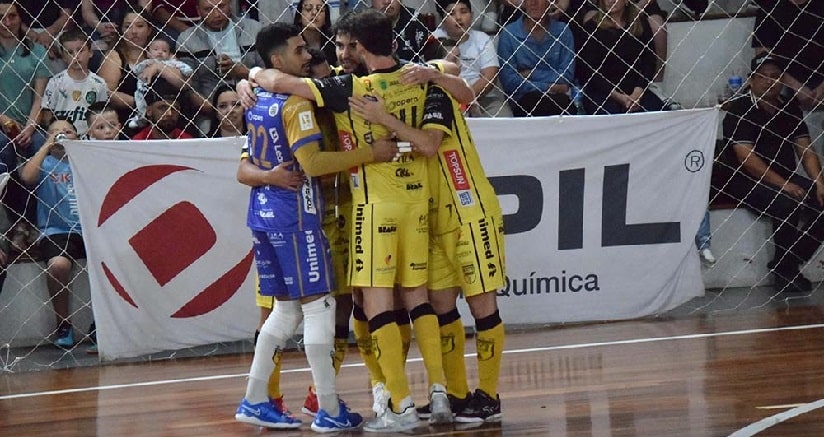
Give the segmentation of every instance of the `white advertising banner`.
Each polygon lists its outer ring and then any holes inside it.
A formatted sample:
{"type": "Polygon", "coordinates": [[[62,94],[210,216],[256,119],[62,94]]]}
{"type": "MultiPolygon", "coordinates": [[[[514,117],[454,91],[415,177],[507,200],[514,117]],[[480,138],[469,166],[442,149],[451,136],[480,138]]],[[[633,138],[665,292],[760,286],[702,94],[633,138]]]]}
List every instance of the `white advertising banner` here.
{"type": "MultiPolygon", "coordinates": [[[[654,314],[674,307],[704,293],[694,237],[706,209],[719,110],[711,109],[619,115],[536,119],[471,119],[470,127],[484,165],[504,208],[507,258],[507,287],[499,293],[499,305],[504,323],[526,324],[628,319],[654,314]]],[[[469,310],[460,308],[466,322],[469,310]]]]}
{"type": "Polygon", "coordinates": [[[70,142],[66,145],[70,157],[87,252],[87,265],[101,359],[112,359],[219,342],[251,338],[256,327],[259,313],[254,305],[254,269],[251,236],[245,225],[245,213],[248,203],[248,188],[236,182],[235,176],[242,139],[156,141],[70,142]]]}
{"type": "MultiPolygon", "coordinates": [[[[481,158],[504,208],[507,258],[507,287],[499,292],[499,304],[505,324],[534,324],[635,318],[667,310],[704,293],[699,262],[693,242],[707,203],[718,110],[708,109],[626,115],[524,119],[472,119],[470,124],[481,158]]],[[[68,142],[87,250],[90,286],[101,358],[112,359],[252,337],[259,313],[254,305],[253,256],[250,235],[245,223],[249,189],[235,181],[241,139],[96,142],[68,142]]],[[[473,324],[467,308],[461,303],[466,324],[473,324]]]]}

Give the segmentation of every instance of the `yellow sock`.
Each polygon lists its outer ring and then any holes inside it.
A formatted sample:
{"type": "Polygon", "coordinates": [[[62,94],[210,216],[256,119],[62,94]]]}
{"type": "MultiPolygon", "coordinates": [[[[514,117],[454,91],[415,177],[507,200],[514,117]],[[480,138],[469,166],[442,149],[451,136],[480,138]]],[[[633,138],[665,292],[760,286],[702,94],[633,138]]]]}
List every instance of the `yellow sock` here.
{"type": "MultiPolygon", "coordinates": [[[[444,370],[446,381],[447,393],[459,398],[465,398],[469,391],[464,354],[466,340],[464,328],[458,310],[453,310],[456,319],[440,327],[441,344],[444,370]]],[[[452,312],[446,315],[452,320],[452,312]]]]}
{"type": "Polygon", "coordinates": [[[282,396],[279,383],[280,383],[282,351],[278,351],[273,358],[275,365],[274,369],[269,378],[267,387],[267,391],[269,398],[276,399],[282,396]]]}
{"type": "Polygon", "coordinates": [[[364,313],[362,307],[355,306],[353,313],[353,329],[359,352],[370,375],[370,382],[373,387],[377,382],[385,383],[385,378],[377,359],[373,352],[372,339],[369,330],[369,326],[364,313]]]}
{"type": "Polygon", "coordinates": [[[409,319],[409,315],[405,309],[403,309],[394,311],[396,323],[397,323],[401,333],[403,352],[403,360],[406,362],[411,344],[412,334],[412,330],[411,323],[409,319]]]}
{"type": "Polygon", "coordinates": [[[479,384],[479,388],[494,398],[497,393],[497,388],[500,370],[505,335],[504,326],[497,311],[493,315],[476,321],[476,327],[478,330],[476,334],[476,343],[478,364],[479,384]]]}
{"type": "Polygon", "coordinates": [[[437,384],[446,386],[440,340],[440,329],[438,323],[438,319],[434,312],[431,305],[427,303],[418,306],[410,312],[415,338],[422,356],[428,379],[428,385],[437,384]]]}
{"type": "Polygon", "coordinates": [[[346,354],[348,347],[348,338],[342,338],[336,337],[334,340],[334,348],[335,348],[333,364],[335,370],[335,374],[338,375],[346,354]]]}
{"type": "Polygon", "coordinates": [[[412,333],[412,329],[411,324],[407,323],[398,326],[400,332],[402,344],[402,353],[403,361],[406,362],[411,344],[412,333]]]}
{"type": "Polygon", "coordinates": [[[401,337],[397,325],[389,312],[378,315],[370,321],[370,330],[374,345],[373,349],[382,370],[386,378],[386,387],[389,392],[395,408],[399,407],[400,401],[409,396],[410,392],[402,358],[401,337]]]}

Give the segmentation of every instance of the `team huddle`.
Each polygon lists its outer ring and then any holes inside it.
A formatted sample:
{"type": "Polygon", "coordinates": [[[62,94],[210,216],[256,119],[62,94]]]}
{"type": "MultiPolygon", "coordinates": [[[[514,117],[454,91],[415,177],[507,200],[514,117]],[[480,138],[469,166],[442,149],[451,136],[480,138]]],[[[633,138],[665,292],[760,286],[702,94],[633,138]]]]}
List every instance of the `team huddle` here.
{"type": "Polygon", "coordinates": [[[297,27],[281,23],[270,24],[259,33],[255,45],[267,69],[253,68],[237,90],[246,107],[247,141],[238,170],[238,180],[251,187],[247,224],[252,231],[259,285],[258,305],[264,310],[246,391],[234,418],[239,421],[269,428],[298,428],[302,422],[285,408],[279,388],[280,353],[302,320],[305,351],[314,381],[302,411],[315,416],[310,427],[319,433],[361,428],[370,432],[395,432],[414,429],[422,417],[435,424],[455,422],[483,423],[502,419],[497,387],[505,330],[497,308],[496,291],[504,285],[505,271],[502,212],[494,191],[485,175],[460,107],[474,98],[467,83],[455,75],[457,65],[437,61],[427,66],[407,64],[394,56],[392,21],[382,13],[372,10],[341,16],[334,29],[338,69],[317,68],[297,27]],[[335,383],[348,343],[350,315],[359,351],[370,373],[375,417],[367,421],[338,398],[335,383]],[[464,360],[465,332],[455,303],[460,293],[465,296],[475,322],[479,385],[473,392],[469,388],[464,360]],[[428,404],[415,408],[404,366],[413,333],[425,366],[429,389],[428,404]]]}

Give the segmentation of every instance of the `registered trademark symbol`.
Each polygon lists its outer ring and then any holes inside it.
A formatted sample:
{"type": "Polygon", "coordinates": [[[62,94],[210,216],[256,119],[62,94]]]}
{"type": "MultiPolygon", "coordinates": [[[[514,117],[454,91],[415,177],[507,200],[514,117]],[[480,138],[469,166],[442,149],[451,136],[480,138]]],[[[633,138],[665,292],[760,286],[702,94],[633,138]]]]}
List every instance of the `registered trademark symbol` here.
{"type": "Polygon", "coordinates": [[[698,172],[704,167],[705,163],[705,159],[704,155],[701,151],[697,150],[692,150],[686,154],[684,164],[687,171],[692,172],[698,172]]]}

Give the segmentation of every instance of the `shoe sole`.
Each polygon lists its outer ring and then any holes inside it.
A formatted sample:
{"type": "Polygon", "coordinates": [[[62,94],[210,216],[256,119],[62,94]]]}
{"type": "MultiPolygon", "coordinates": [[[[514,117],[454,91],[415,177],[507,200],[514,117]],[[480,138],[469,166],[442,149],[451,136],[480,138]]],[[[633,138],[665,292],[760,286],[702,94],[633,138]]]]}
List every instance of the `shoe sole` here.
{"type": "Polygon", "coordinates": [[[367,432],[380,433],[390,433],[405,432],[410,431],[414,429],[418,426],[418,422],[404,425],[399,425],[390,427],[380,428],[371,428],[367,425],[363,425],[363,431],[367,432]]]}
{"type": "Polygon", "coordinates": [[[310,427],[313,431],[320,433],[329,433],[346,431],[357,430],[359,427],[359,425],[357,426],[342,428],[329,428],[325,427],[317,426],[313,423],[310,427]]]}
{"type": "Polygon", "coordinates": [[[432,413],[428,419],[429,424],[449,424],[453,422],[454,418],[451,412],[447,413],[432,413]]]}
{"type": "Polygon", "coordinates": [[[301,407],[301,412],[312,417],[315,417],[317,413],[318,412],[313,412],[313,411],[305,407],[301,407]]]}
{"type": "Polygon", "coordinates": [[[292,429],[299,428],[302,424],[301,422],[293,423],[272,423],[263,421],[257,418],[248,416],[241,414],[236,414],[235,419],[236,421],[257,426],[274,429],[292,429]]]}
{"type": "Polygon", "coordinates": [[[460,423],[485,423],[500,422],[502,419],[502,413],[498,413],[484,418],[479,417],[475,417],[455,416],[455,422],[460,423]]]}

